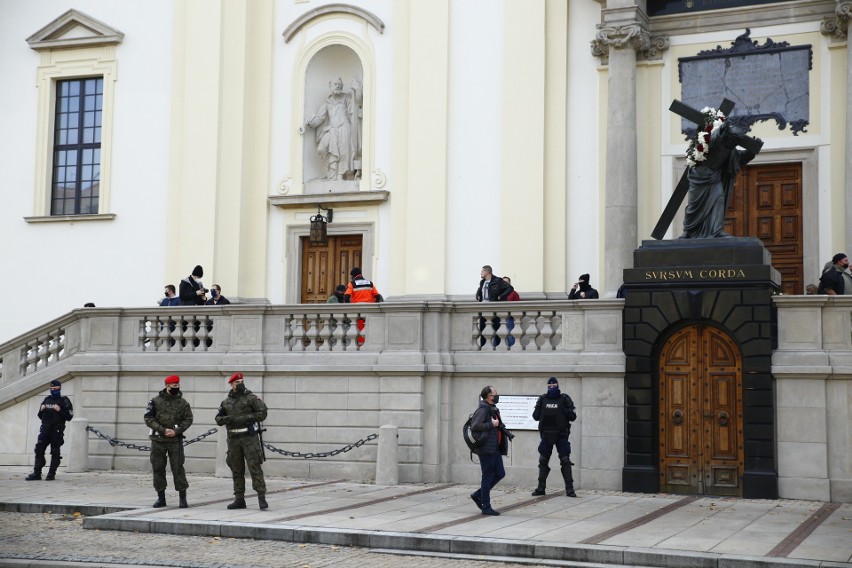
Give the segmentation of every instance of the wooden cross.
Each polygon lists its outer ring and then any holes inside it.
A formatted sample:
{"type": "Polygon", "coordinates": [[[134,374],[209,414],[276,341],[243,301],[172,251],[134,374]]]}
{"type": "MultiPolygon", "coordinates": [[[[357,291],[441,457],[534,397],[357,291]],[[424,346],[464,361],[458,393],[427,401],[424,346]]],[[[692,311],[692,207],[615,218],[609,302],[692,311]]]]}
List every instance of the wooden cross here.
{"type": "MultiPolygon", "coordinates": [[[[689,189],[688,172],[690,166],[687,166],[672,194],[669,201],[651,235],[655,239],[659,240],[663,238],[675,215],[682,203],[689,189]]],[[[705,117],[703,113],[675,99],[668,110],[696,124],[699,128],[703,126],[705,117]]],[[[740,144],[745,148],[755,154],[759,153],[763,144],[761,140],[749,137],[744,137],[740,144]]],[[[734,102],[728,99],[724,99],[719,109],[727,118],[735,106],[734,102]]],[[[707,165],[712,168],[722,165],[715,163],[719,159],[708,161],[707,165]]],[[[716,155],[724,158],[724,153],[716,155]]]]}

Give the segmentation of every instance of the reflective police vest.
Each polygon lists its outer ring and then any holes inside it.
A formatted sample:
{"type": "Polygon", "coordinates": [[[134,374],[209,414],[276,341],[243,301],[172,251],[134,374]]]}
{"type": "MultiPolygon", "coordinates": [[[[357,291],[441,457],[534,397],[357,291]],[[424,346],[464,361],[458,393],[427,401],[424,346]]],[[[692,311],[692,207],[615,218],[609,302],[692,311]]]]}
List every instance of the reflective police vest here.
{"type": "Polygon", "coordinates": [[[539,430],[545,432],[557,432],[570,431],[570,423],[565,413],[565,407],[568,399],[565,395],[561,395],[558,399],[553,399],[546,396],[541,396],[541,416],[539,422],[539,430]]]}

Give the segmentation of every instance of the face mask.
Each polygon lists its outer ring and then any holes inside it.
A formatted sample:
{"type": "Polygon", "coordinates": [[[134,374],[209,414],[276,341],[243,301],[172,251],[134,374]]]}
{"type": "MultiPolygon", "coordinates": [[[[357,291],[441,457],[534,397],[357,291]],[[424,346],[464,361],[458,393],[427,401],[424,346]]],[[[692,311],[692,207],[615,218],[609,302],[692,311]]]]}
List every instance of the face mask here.
{"type": "Polygon", "coordinates": [[[247,390],[245,385],[241,383],[236,386],[236,387],[235,391],[239,394],[244,394],[247,390]]]}
{"type": "Polygon", "coordinates": [[[177,396],[180,392],[180,388],[178,387],[171,387],[169,390],[169,394],[172,396],[177,396]]]}
{"type": "Polygon", "coordinates": [[[58,390],[51,390],[50,392],[50,396],[53,398],[57,399],[61,397],[61,389],[56,389],[58,390]]]}
{"type": "Polygon", "coordinates": [[[499,403],[499,395],[494,395],[494,403],[495,405],[499,403]]]}
{"type": "Polygon", "coordinates": [[[549,386],[548,389],[547,393],[548,397],[553,398],[558,398],[560,394],[560,391],[558,386],[549,386]]]}

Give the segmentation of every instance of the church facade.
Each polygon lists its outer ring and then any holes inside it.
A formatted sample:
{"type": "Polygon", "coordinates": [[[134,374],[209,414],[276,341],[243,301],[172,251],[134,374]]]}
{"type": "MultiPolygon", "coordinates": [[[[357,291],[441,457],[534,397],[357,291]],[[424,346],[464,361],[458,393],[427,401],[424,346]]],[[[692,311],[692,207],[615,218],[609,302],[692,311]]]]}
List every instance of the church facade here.
{"type": "MultiPolygon", "coordinates": [[[[352,1],[284,0],[147,2],[143,9],[104,0],[49,1],[36,4],[0,3],[0,70],[5,134],[0,139],[0,163],[8,176],[0,216],[6,269],[0,288],[8,303],[0,320],[0,339],[11,352],[36,341],[40,326],[92,301],[100,308],[138,309],[155,307],[165,284],[176,284],[201,264],[206,287],[217,283],[226,297],[250,310],[323,302],[357,265],[391,304],[471,303],[483,264],[510,278],[523,300],[536,302],[536,319],[549,301],[564,303],[579,274],[587,273],[606,301],[614,298],[642,243],[649,238],[685,170],[688,121],[667,109],[675,98],[699,110],[733,100],[733,114],[764,142],[759,155],[740,173],[725,224],[729,234],[760,239],[779,275],[765,291],[795,297],[818,278],[825,262],[852,242],[852,150],[845,137],[852,129],[852,60],[848,36],[851,2],[836,0],[669,2],[646,0],[472,0],[352,1]],[[325,239],[311,239],[311,220],[322,216],[325,239]]],[[[797,368],[793,339],[782,356],[785,371],[762,364],[764,396],[773,397],[774,379],[815,381],[814,370],[797,368]]],[[[772,432],[780,405],[772,403],[768,420],[746,423],[763,427],[751,449],[814,441],[772,432]]],[[[534,366],[543,374],[573,373],[580,382],[585,368],[570,358],[534,366]]],[[[783,331],[773,309],[760,303],[766,321],[770,355],[783,331]]],[[[605,317],[594,332],[622,342],[622,318],[605,317]]],[[[0,397],[0,406],[16,404],[37,383],[0,397]]],[[[633,371],[621,362],[602,373],[620,382],[633,371]]],[[[654,427],[653,419],[622,417],[625,429],[654,427]]],[[[620,486],[622,463],[606,465],[609,486],[620,486]]],[[[495,364],[470,371],[478,379],[508,371],[495,364]]],[[[799,495],[827,496],[831,490],[809,481],[799,495]]],[[[668,241],[680,235],[681,207],[664,234],[668,241]]],[[[822,372],[845,386],[849,378],[829,363],[822,372]]],[[[822,339],[805,338],[807,353],[823,352],[822,339]]],[[[831,478],[848,483],[847,463],[831,478]]],[[[783,453],[778,449],[764,469],[772,470],[783,453]]],[[[831,439],[837,456],[849,442],[831,439]]],[[[660,475],[653,463],[641,479],[660,475]]],[[[657,439],[643,429],[644,445],[657,439]]],[[[523,390],[537,383],[526,376],[523,390]]]]}

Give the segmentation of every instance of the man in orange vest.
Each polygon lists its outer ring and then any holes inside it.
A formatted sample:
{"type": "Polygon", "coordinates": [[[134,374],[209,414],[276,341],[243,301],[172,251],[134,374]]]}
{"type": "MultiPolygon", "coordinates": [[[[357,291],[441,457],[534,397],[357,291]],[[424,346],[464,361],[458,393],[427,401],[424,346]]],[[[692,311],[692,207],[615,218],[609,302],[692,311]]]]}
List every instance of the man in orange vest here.
{"type": "Polygon", "coordinates": [[[372,282],[364,277],[361,273],[361,267],[355,267],[349,272],[352,278],[347,287],[344,293],[344,302],[355,303],[367,302],[372,303],[384,301],[382,297],[372,282]]]}

